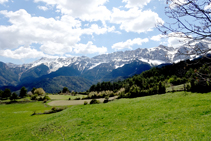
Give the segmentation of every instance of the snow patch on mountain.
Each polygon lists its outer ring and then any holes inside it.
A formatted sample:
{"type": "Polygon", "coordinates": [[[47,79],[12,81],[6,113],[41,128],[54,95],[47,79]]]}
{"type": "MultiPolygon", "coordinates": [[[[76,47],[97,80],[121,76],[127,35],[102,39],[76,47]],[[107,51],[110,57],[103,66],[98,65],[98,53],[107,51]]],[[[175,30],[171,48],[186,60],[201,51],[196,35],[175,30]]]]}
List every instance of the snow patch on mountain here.
{"type": "Polygon", "coordinates": [[[211,42],[193,42],[191,43],[195,47],[192,47],[185,45],[182,46],[177,48],[169,47],[162,45],[152,48],[139,48],[135,50],[128,51],[122,52],[124,51],[120,51],[108,54],[104,54],[96,56],[92,58],[86,57],[84,56],[80,57],[58,58],[47,58],[45,57],[32,63],[20,65],[8,64],[9,67],[13,68],[18,67],[22,67],[26,69],[27,70],[40,65],[42,64],[46,65],[49,69],[49,73],[57,71],[59,68],[71,66],[77,69],[81,72],[88,70],[95,69],[93,68],[97,67],[102,64],[113,66],[113,69],[118,69],[116,68],[122,67],[126,64],[132,63],[132,61],[137,60],[148,63],[153,66],[159,65],[165,63],[169,63],[178,62],[182,60],[191,59],[195,59],[193,58],[198,56],[191,56],[185,55],[183,54],[192,53],[200,53],[196,51],[199,50],[197,51],[202,51],[208,48],[211,48],[210,43],[211,42]]]}
{"type": "Polygon", "coordinates": [[[97,63],[95,64],[89,68],[87,69],[90,70],[100,65],[101,63],[102,65],[101,61],[100,63],[97,63]]]}

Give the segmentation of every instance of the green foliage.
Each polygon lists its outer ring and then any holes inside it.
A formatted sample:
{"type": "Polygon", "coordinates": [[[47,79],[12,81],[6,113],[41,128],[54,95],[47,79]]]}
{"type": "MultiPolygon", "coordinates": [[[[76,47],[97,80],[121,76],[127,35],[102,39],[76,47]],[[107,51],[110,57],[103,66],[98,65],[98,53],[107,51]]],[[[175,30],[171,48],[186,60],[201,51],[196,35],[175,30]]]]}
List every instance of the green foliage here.
{"type": "Polygon", "coordinates": [[[38,95],[38,94],[35,94],[31,96],[31,100],[39,100],[37,99],[38,95]]]}
{"type": "Polygon", "coordinates": [[[2,98],[6,98],[6,99],[11,96],[11,92],[10,89],[6,88],[3,93],[2,96],[2,98]]]}
{"type": "Polygon", "coordinates": [[[66,93],[69,92],[68,88],[66,87],[64,87],[62,91],[62,93],[66,93]]]}
{"type": "Polygon", "coordinates": [[[18,95],[15,93],[13,93],[10,98],[11,101],[16,101],[14,100],[18,99],[18,95]]]}
{"type": "Polygon", "coordinates": [[[105,98],[103,102],[104,103],[108,103],[109,101],[109,96],[107,96],[109,95],[105,96],[105,98]]]}
{"type": "Polygon", "coordinates": [[[73,100],[80,100],[82,98],[79,97],[77,97],[73,100]]]}
{"type": "Polygon", "coordinates": [[[40,97],[39,96],[38,101],[43,101],[43,99],[44,98],[40,97]]]}
{"type": "Polygon", "coordinates": [[[84,78],[73,76],[58,76],[53,78],[48,78],[40,80],[41,81],[35,81],[32,85],[31,83],[30,88],[36,87],[37,88],[42,88],[48,93],[57,93],[63,89],[65,85],[67,88],[71,88],[70,92],[71,91],[73,90],[76,91],[86,91],[92,84],[92,82],[91,81],[84,78]]]}
{"type": "Polygon", "coordinates": [[[50,97],[46,95],[45,95],[43,99],[46,100],[50,100],[50,97]]]}
{"type": "Polygon", "coordinates": [[[90,101],[90,104],[99,104],[101,102],[99,100],[93,99],[90,101]]]}
{"type": "Polygon", "coordinates": [[[1,99],[3,95],[3,91],[1,90],[0,90],[0,97],[1,99]]]}
{"type": "Polygon", "coordinates": [[[45,95],[45,90],[44,92],[43,88],[38,88],[33,92],[39,96],[44,95],[45,95]]]}
{"type": "Polygon", "coordinates": [[[110,97],[114,96],[114,95],[113,91],[107,90],[108,91],[94,92],[90,92],[87,97],[86,97],[82,99],[87,99],[100,98],[104,98],[105,96],[109,96],[110,97]]]}
{"type": "Polygon", "coordinates": [[[19,95],[21,98],[26,97],[27,93],[27,89],[24,87],[22,87],[20,91],[20,94],[19,95]]]}
{"type": "Polygon", "coordinates": [[[36,89],[34,86],[31,91],[32,93],[33,95],[34,93],[34,92],[36,89]]]}
{"type": "Polygon", "coordinates": [[[89,103],[86,101],[84,101],[84,105],[87,105],[89,103]]]}
{"type": "MultiPolygon", "coordinates": [[[[210,61],[209,59],[203,58],[201,59],[190,61],[191,60],[182,61],[176,64],[168,65],[160,67],[155,67],[142,73],[138,75],[134,75],[133,77],[128,78],[123,81],[113,82],[114,83],[109,82],[105,82],[99,83],[98,81],[97,85],[92,85],[89,90],[89,92],[93,92],[94,91],[98,92],[108,90],[115,91],[119,98],[125,97],[135,97],[151,95],[156,94],[161,94],[166,93],[166,90],[165,85],[167,82],[172,84],[173,85],[179,85],[184,84],[190,81],[191,85],[191,87],[188,86],[188,90],[195,92],[207,92],[211,91],[211,66],[206,65],[202,65],[205,63],[210,61]],[[124,88],[124,92],[118,93],[118,91],[122,88],[124,88]]],[[[92,94],[92,98],[97,98],[97,94],[93,95],[92,94]]]]}
{"type": "Polygon", "coordinates": [[[162,94],[166,93],[166,89],[165,84],[163,84],[160,80],[158,88],[158,94],[162,94]]]}
{"type": "Polygon", "coordinates": [[[193,71],[192,67],[186,74],[186,76],[190,77],[189,78],[190,84],[191,84],[189,90],[193,92],[198,92],[203,93],[210,92],[211,90],[210,83],[211,85],[211,66],[209,66],[206,64],[204,64],[204,65],[198,68],[199,69],[194,69],[193,71]]]}

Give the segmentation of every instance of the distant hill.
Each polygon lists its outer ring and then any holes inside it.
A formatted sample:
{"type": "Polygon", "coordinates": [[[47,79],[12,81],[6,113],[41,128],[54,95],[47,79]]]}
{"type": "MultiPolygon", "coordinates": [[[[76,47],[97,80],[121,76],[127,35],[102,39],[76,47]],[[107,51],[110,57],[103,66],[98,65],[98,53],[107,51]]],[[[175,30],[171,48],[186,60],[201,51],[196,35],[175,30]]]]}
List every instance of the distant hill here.
{"type": "Polygon", "coordinates": [[[42,88],[48,93],[57,93],[63,89],[65,87],[66,87],[71,91],[78,91],[76,92],[82,91],[86,91],[92,84],[92,82],[86,79],[74,76],[58,76],[56,77],[50,78],[46,78],[39,81],[36,81],[27,86],[27,89],[30,90],[34,87],[37,88],[42,88]]]}

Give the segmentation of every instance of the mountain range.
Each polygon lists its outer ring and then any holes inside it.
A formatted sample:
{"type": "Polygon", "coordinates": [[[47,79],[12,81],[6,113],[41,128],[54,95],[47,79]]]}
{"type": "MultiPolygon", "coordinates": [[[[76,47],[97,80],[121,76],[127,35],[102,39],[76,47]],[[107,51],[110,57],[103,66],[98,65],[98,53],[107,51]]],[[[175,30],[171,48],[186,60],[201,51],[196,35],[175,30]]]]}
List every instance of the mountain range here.
{"type": "MultiPolygon", "coordinates": [[[[189,53],[194,52],[193,48],[187,46],[183,46],[176,48],[161,45],[153,48],[140,48],[133,50],[123,52],[121,51],[108,54],[104,54],[96,56],[92,58],[86,57],[84,56],[80,57],[58,58],[42,58],[32,63],[19,65],[14,64],[10,63],[6,63],[0,62],[0,90],[9,87],[14,91],[19,89],[24,86],[29,90],[35,87],[42,87],[47,92],[52,93],[56,93],[64,87],[68,87],[70,91],[71,90],[78,91],[86,91],[93,84],[98,82],[107,81],[116,81],[124,79],[140,73],[153,67],[163,64],[177,62],[188,59],[192,59],[197,56],[180,55],[183,53],[189,53]]],[[[203,49],[208,47],[208,42],[200,42],[195,44],[196,47],[203,49]]]]}

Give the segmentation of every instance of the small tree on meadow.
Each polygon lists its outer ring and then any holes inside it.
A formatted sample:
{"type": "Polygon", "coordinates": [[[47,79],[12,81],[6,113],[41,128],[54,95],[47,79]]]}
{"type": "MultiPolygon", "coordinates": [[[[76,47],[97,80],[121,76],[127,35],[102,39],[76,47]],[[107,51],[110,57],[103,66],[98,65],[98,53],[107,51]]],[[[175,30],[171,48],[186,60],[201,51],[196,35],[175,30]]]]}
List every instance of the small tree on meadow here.
{"type": "Polygon", "coordinates": [[[15,93],[13,93],[10,98],[11,101],[16,101],[14,100],[18,99],[18,95],[15,93]]]}
{"type": "Polygon", "coordinates": [[[0,90],[0,98],[2,98],[3,92],[4,91],[0,90]]]}
{"type": "Polygon", "coordinates": [[[6,88],[3,93],[2,96],[2,98],[7,98],[11,96],[11,92],[10,89],[6,88]]]}
{"type": "Polygon", "coordinates": [[[64,87],[62,91],[62,93],[66,93],[69,92],[68,88],[66,87],[64,87]]]}
{"type": "Polygon", "coordinates": [[[163,83],[160,81],[158,87],[158,92],[159,94],[163,94],[167,92],[166,91],[165,84],[161,84],[163,83]]]}
{"type": "Polygon", "coordinates": [[[19,95],[21,98],[26,97],[27,93],[27,89],[24,87],[22,87],[20,91],[20,95],[19,95]]]}
{"type": "Polygon", "coordinates": [[[37,88],[34,92],[34,94],[38,94],[39,96],[44,95],[45,95],[45,90],[44,92],[43,88],[37,88]]]}
{"type": "Polygon", "coordinates": [[[32,93],[33,95],[35,90],[36,90],[35,86],[34,89],[33,87],[31,91],[32,93]]]}

